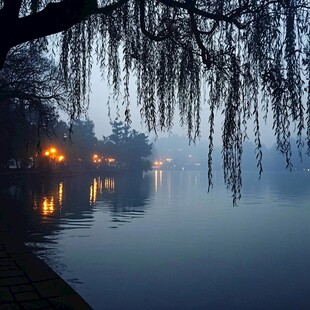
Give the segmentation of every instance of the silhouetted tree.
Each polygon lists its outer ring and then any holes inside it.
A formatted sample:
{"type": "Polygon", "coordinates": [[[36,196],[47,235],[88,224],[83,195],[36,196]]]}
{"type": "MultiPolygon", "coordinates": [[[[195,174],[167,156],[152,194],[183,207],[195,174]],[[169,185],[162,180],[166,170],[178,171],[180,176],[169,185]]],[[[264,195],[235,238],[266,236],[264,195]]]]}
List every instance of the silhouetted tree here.
{"type": "Polygon", "coordinates": [[[129,136],[127,142],[127,148],[126,146],[127,152],[127,161],[132,168],[135,169],[141,168],[139,169],[147,170],[151,169],[151,163],[147,159],[152,153],[152,145],[149,141],[147,135],[143,134],[145,133],[140,133],[135,130],[132,130],[129,134],[129,136]]]}
{"type": "Polygon", "coordinates": [[[201,0],[64,0],[56,2],[49,0],[0,0],[0,68],[4,62],[10,49],[19,44],[33,40],[38,47],[46,48],[48,43],[45,38],[49,35],[59,33],[54,39],[61,48],[60,60],[67,87],[73,90],[71,101],[73,105],[71,112],[75,115],[86,103],[89,75],[93,62],[92,52],[96,52],[102,69],[107,68],[109,80],[113,87],[115,97],[119,97],[122,80],[124,88],[123,100],[126,107],[126,121],[130,120],[129,97],[129,78],[133,72],[137,78],[137,93],[142,115],[149,130],[172,129],[175,107],[179,108],[181,123],[188,127],[188,139],[193,140],[199,137],[201,104],[205,88],[210,111],[209,160],[209,186],[212,187],[212,159],[215,111],[219,110],[224,116],[222,131],[222,153],[225,182],[232,189],[234,200],[240,197],[242,147],[249,121],[254,123],[255,139],[258,168],[261,173],[262,146],[260,134],[260,114],[265,115],[271,109],[273,116],[273,126],[278,148],[285,155],[288,167],[290,167],[291,146],[290,139],[292,128],[296,128],[298,146],[302,147],[305,142],[310,150],[310,104],[309,85],[304,85],[310,74],[310,30],[309,17],[310,9],[308,0],[213,0],[209,1],[201,0]],[[301,138],[305,130],[307,135],[306,142],[301,138]]]}
{"type": "Polygon", "coordinates": [[[0,131],[0,142],[2,149],[6,149],[5,154],[1,159],[1,163],[5,165],[8,159],[14,158],[17,163],[26,163],[23,165],[28,165],[29,158],[34,156],[36,152],[40,151],[40,146],[42,137],[48,134],[50,130],[55,124],[58,118],[58,111],[55,109],[61,107],[64,111],[67,103],[59,72],[53,63],[45,57],[34,47],[21,46],[10,51],[6,63],[0,73],[0,120],[1,124],[0,131]]]}
{"type": "Polygon", "coordinates": [[[131,170],[149,170],[151,167],[150,163],[147,159],[152,153],[152,144],[148,142],[148,137],[144,133],[140,133],[135,130],[131,130],[128,125],[120,121],[111,122],[112,130],[112,134],[104,139],[101,146],[101,152],[104,154],[115,157],[120,164],[126,167],[131,170]]]}
{"type": "Polygon", "coordinates": [[[111,127],[112,125],[112,134],[108,137],[110,142],[111,142],[116,145],[122,144],[126,143],[129,136],[129,126],[120,121],[115,121],[110,123],[111,127]]]}

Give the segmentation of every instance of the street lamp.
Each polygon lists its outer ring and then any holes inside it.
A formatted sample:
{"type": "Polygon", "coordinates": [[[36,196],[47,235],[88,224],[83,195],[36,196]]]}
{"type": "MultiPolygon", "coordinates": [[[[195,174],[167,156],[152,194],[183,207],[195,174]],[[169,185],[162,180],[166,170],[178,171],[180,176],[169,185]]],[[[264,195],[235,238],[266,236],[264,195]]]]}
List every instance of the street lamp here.
{"type": "Polygon", "coordinates": [[[56,168],[57,162],[59,163],[63,162],[65,158],[64,155],[58,153],[57,149],[54,147],[52,147],[48,149],[44,152],[44,155],[48,158],[50,163],[52,166],[52,168],[56,168]]]}

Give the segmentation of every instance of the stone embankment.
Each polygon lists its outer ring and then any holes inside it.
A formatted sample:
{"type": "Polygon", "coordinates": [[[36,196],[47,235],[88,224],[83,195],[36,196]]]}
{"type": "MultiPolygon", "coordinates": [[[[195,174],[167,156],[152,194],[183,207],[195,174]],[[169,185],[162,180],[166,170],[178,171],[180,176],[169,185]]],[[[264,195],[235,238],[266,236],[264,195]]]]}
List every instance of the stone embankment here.
{"type": "Polygon", "coordinates": [[[20,240],[0,221],[0,310],[5,309],[11,310],[18,309],[73,309],[84,310],[92,309],[84,299],[79,295],[62,279],[48,266],[40,259],[33,254],[27,246],[20,240]]]}

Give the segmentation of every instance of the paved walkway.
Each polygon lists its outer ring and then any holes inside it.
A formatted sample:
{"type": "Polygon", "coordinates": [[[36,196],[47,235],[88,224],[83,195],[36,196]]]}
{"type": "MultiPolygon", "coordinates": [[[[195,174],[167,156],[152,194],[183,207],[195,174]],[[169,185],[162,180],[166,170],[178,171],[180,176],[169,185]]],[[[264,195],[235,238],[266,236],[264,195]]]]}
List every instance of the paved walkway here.
{"type": "Polygon", "coordinates": [[[18,309],[88,309],[92,309],[81,296],[80,296],[62,279],[50,268],[44,262],[38,258],[19,240],[4,225],[0,223],[0,310],[5,309],[11,310],[18,309]]]}

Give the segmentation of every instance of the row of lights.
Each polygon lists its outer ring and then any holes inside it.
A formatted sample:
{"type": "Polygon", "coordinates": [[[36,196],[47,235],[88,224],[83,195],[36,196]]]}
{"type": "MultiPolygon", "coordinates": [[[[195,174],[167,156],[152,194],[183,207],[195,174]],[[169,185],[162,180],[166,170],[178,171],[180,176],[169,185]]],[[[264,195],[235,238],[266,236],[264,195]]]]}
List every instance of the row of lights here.
{"type": "Polygon", "coordinates": [[[53,160],[58,160],[59,162],[63,162],[65,158],[64,155],[60,154],[58,156],[57,152],[57,149],[53,147],[45,151],[44,155],[48,157],[53,160]]]}
{"type": "Polygon", "coordinates": [[[154,166],[158,166],[156,167],[161,166],[162,166],[164,162],[165,160],[166,162],[171,163],[173,160],[174,159],[169,157],[165,159],[164,160],[164,161],[162,160],[155,160],[154,162],[154,166]]]}
{"type": "Polygon", "coordinates": [[[104,159],[104,158],[99,156],[96,154],[94,154],[93,157],[93,162],[95,163],[99,163],[103,161],[101,160],[103,160],[109,163],[109,164],[114,163],[115,163],[116,159],[115,161],[115,158],[108,158],[104,159]]]}
{"type": "MultiPolygon", "coordinates": [[[[60,154],[57,154],[57,149],[53,147],[51,147],[51,148],[45,151],[44,155],[49,158],[54,160],[58,160],[59,162],[63,162],[65,158],[64,155],[60,154]]],[[[94,154],[93,157],[93,162],[95,163],[99,163],[103,161],[107,162],[110,164],[115,163],[116,159],[110,157],[105,159],[102,157],[96,154],[94,154]]]]}

